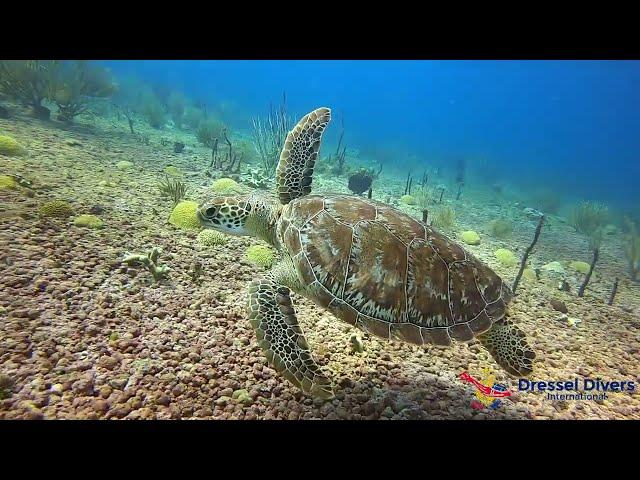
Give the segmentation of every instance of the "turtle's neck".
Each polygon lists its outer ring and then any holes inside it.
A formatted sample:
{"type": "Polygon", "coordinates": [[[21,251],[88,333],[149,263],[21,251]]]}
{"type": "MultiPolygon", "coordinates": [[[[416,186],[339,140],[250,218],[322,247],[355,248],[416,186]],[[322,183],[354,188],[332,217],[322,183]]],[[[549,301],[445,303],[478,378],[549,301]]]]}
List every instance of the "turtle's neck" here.
{"type": "Polygon", "coordinates": [[[281,205],[275,200],[262,195],[252,195],[247,202],[251,205],[251,212],[246,221],[245,227],[251,235],[261,239],[273,246],[279,249],[280,247],[276,238],[276,225],[281,213],[281,205]]]}

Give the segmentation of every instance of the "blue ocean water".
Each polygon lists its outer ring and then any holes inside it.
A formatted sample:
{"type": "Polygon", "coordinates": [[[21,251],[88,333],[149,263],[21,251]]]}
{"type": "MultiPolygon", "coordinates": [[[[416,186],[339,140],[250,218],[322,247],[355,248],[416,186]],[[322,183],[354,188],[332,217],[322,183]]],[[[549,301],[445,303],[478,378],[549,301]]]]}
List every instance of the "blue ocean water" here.
{"type": "MultiPolygon", "coordinates": [[[[527,189],[548,188],[561,192],[570,200],[599,200],[627,211],[637,211],[640,199],[637,188],[640,175],[640,61],[292,61],[206,61],[104,61],[117,77],[133,75],[148,82],[184,92],[188,96],[225,107],[225,121],[235,127],[248,129],[251,116],[265,113],[269,103],[278,103],[285,91],[289,112],[297,117],[319,106],[330,106],[339,120],[343,117],[347,144],[366,152],[383,150],[392,160],[386,168],[397,168],[399,172],[434,165],[453,169],[460,157],[471,163],[478,159],[491,165],[492,174],[527,189]]],[[[328,141],[335,140],[340,130],[334,126],[329,132],[328,141]]]]}

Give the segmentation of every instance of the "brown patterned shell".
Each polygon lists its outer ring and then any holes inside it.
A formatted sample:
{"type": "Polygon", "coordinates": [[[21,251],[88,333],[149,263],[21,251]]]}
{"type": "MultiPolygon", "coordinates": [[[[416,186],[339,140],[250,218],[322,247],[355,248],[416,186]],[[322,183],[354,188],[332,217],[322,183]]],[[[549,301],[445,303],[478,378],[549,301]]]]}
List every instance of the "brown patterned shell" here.
{"type": "Polygon", "coordinates": [[[378,336],[419,344],[449,345],[452,339],[467,341],[489,329],[493,323],[504,316],[505,304],[511,297],[511,291],[490,268],[443,235],[390,206],[374,201],[346,195],[317,196],[311,195],[296,199],[284,207],[277,234],[289,252],[301,279],[312,299],[345,321],[378,336]]]}

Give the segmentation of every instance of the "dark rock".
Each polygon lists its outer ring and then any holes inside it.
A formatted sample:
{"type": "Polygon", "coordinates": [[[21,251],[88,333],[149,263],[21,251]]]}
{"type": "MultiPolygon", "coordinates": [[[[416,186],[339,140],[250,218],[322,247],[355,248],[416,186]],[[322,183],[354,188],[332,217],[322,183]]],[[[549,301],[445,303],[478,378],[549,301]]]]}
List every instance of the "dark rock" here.
{"type": "Polygon", "coordinates": [[[350,176],[348,182],[348,188],[353,192],[357,194],[361,194],[367,191],[371,186],[373,179],[371,175],[366,172],[360,171],[350,176]]]}
{"type": "Polygon", "coordinates": [[[8,109],[2,106],[0,106],[0,118],[5,119],[9,118],[9,113],[8,109]]]}
{"type": "Polygon", "coordinates": [[[185,145],[184,143],[180,142],[174,142],[174,153],[182,153],[184,149],[185,145]]]}
{"type": "Polygon", "coordinates": [[[51,111],[47,108],[43,106],[40,105],[33,108],[33,113],[35,117],[41,120],[48,120],[50,119],[51,111]]]}
{"type": "Polygon", "coordinates": [[[558,311],[562,313],[568,313],[568,310],[564,302],[556,298],[551,298],[550,303],[554,310],[558,311]]]}

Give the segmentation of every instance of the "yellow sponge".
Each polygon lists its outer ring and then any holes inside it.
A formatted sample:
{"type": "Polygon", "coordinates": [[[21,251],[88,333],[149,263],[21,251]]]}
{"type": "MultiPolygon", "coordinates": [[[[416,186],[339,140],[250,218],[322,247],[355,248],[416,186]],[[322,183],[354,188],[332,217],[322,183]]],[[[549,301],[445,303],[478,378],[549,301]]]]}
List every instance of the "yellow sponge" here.
{"type": "Polygon", "coordinates": [[[480,243],[480,238],[477,232],[473,231],[466,231],[461,234],[462,241],[467,244],[472,245],[479,245],[480,243]]]}
{"type": "Polygon", "coordinates": [[[200,229],[201,227],[196,214],[198,203],[191,201],[180,201],[174,208],[169,218],[170,223],[182,229],[200,229]]]}
{"type": "Polygon", "coordinates": [[[11,156],[20,156],[26,154],[26,149],[21,145],[13,138],[8,136],[0,135],[0,154],[11,156]]]}
{"type": "Polygon", "coordinates": [[[215,193],[223,194],[227,193],[231,193],[240,191],[241,187],[237,182],[232,179],[227,177],[223,177],[214,181],[211,188],[215,193]]]}
{"type": "MultiPolygon", "coordinates": [[[[507,249],[501,248],[494,252],[495,257],[499,260],[502,265],[511,267],[517,265],[518,261],[514,253],[507,249]]],[[[535,271],[534,274],[535,276],[535,271]]]]}
{"type": "Polygon", "coordinates": [[[5,175],[0,175],[0,190],[12,190],[17,188],[17,183],[13,177],[5,175]]]}
{"type": "Polygon", "coordinates": [[[253,245],[248,248],[246,252],[246,258],[252,263],[260,267],[265,268],[270,268],[274,261],[274,255],[273,251],[269,248],[265,246],[261,245],[253,245]]]}

